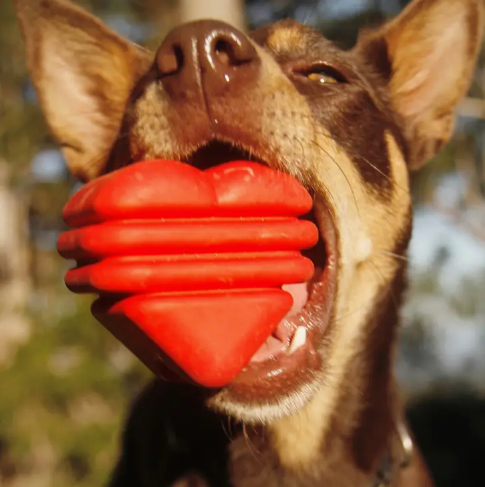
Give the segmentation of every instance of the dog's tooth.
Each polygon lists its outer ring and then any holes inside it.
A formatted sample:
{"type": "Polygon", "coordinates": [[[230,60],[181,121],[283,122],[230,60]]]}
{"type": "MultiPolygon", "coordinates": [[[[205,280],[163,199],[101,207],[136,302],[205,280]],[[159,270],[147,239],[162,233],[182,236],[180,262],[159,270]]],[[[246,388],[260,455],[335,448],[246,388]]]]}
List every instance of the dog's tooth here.
{"type": "Polygon", "coordinates": [[[306,340],[306,328],[303,326],[299,326],[296,330],[289,347],[287,352],[289,356],[290,355],[292,354],[302,346],[305,344],[306,340]]]}

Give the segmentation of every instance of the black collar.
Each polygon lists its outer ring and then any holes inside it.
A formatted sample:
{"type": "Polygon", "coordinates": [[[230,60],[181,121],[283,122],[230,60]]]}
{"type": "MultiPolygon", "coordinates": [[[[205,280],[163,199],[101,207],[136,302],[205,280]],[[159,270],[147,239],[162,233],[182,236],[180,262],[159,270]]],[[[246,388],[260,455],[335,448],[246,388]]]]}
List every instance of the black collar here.
{"type": "Polygon", "coordinates": [[[395,478],[400,471],[410,466],[414,453],[414,447],[412,439],[405,424],[402,421],[397,424],[396,431],[396,447],[390,446],[383,459],[377,472],[376,476],[370,486],[371,487],[390,487],[395,478]]]}

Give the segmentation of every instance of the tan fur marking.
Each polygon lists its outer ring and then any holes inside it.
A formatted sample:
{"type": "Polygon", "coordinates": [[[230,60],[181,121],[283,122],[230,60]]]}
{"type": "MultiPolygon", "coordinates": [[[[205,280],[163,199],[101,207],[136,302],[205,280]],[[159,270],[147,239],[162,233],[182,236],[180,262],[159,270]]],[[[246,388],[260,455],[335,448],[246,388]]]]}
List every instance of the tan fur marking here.
{"type": "Polygon", "coordinates": [[[293,471],[303,470],[308,469],[320,454],[320,448],[322,443],[326,417],[322,414],[321,405],[325,400],[323,396],[327,392],[321,389],[312,401],[295,414],[280,419],[268,426],[274,448],[277,452],[279,460],[282,466],[293,471]]]}
{"type": "Polygon", "coordinates": [[[396,260],[378,251],[392,248],[399,235],[399,231],[409,211],[408,176],[404,159],[393,136],[388,131],[386,138],[389,150],[393,179],[398,185],[389,205],[383,205],[358,182],[359,174],[342,152],[327,143],[326,151],[333,150],[353,189],[358,205],[347,205],[353,198],[350,194],[342,199],[342,195],[350,191],[348,183],[343,181],[342,173],[329,168],[324,179],[337,197],[332,200],[343,203],[335,205],[334,210],[342,230],[341,241],[341,285],[337,303],[337,316],[344,318],[341,326],[337,326],[333,340],[334,346],[330,355],[328,381],[307,406],[298,413],[273,423],[270,427],[274,447],[283,466],[293,469],[303,469],[312,463],[320,449],[315,448],[323,442],[330,442],[328,431],[332,415],[336,410],[339,392],[344,385],[341,381],[348,366],[360,352],[361,334],[365,331],[363,324],[367,319],[367,313],[374,304],[375,297],[392,277],[398,266],[396,260]],[[358,258],[354,250],[360,239],[369,240],[364,243],[371,246],[372,251],[366,259],[358,258]],[[345,220],[353,221],[352,225],[345,225],[345,220]],[[388,221],[389,225],[381,224],[388,221]]]}
{"type": "Polygon", "coordinates": [[[175,138],[166,118],[167,113],[170,109],[170,104],[168,98],[163,89],[158,84],[151,84],[146,90],[143,96],[137,102],[133,108],[136,114],[136,121],[132,128],[130,135],[130,148],[134,158],[138,160],[142,157],[148,160],[157,158],[160,154],[168,154],[180,152],[173,146],[175,138]]]}
{"type": "Polygon", "coordinates": [[[285,28],[279,29],[272,32],[267,41],[270,48],[276,52],[286,52],[299,49],[304,49],[305,45],[305,39],[302,35],[300,30],[292,27],[285,28]]]}

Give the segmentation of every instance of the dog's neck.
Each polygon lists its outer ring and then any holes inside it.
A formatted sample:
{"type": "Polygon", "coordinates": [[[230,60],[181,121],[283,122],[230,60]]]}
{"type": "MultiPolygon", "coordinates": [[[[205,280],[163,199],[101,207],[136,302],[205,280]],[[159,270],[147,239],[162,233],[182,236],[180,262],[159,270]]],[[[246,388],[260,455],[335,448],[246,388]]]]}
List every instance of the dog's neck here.
{"type": "MultiPolygon", "coordinates": [[[[404,270],[396,279],[385,300],[380,302],[369,325],[369,331],[361,348],[348,368],[346,375],[341,382],[338,407],[333,410],[330,418],[321,418],[320,400],[318,396],[297,414],[275,422],[265,429],[248,427],[231,445],[231,468],[235,487],[264,487],[297,485],[341,487],[351,485],[358,487],[371,487],[387,455],[401,456],[398,428],[402,420],[402,408],[399,401],[394,373],[394,360],[399,319],[398,314],[399,305],[396,301],[402,293],[404,270]]],[[[326,393],[324,388],[320,394],[326,393]]],[[[398,485],[391,483],[382,485],[398,485]]]]}

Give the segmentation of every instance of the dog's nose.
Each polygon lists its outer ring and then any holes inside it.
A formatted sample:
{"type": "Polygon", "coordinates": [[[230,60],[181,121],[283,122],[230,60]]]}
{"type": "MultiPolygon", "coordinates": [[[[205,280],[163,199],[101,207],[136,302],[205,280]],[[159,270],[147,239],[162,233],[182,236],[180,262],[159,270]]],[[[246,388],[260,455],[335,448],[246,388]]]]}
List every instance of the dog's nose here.
{"type": "Polygon", "coordinates": [[[157,52],[155,64],[162,83],[171,96],[178,95],[187,98],[187,91],[202,89],[205,94],[221,94],[225,91],[243,83],[249,83],[256,78],[260,62],[256,49],[245,34],[223,22],[210,20],[204,20],[189,23],[178,27],[171,31],[165,39],[157,52]]]}

